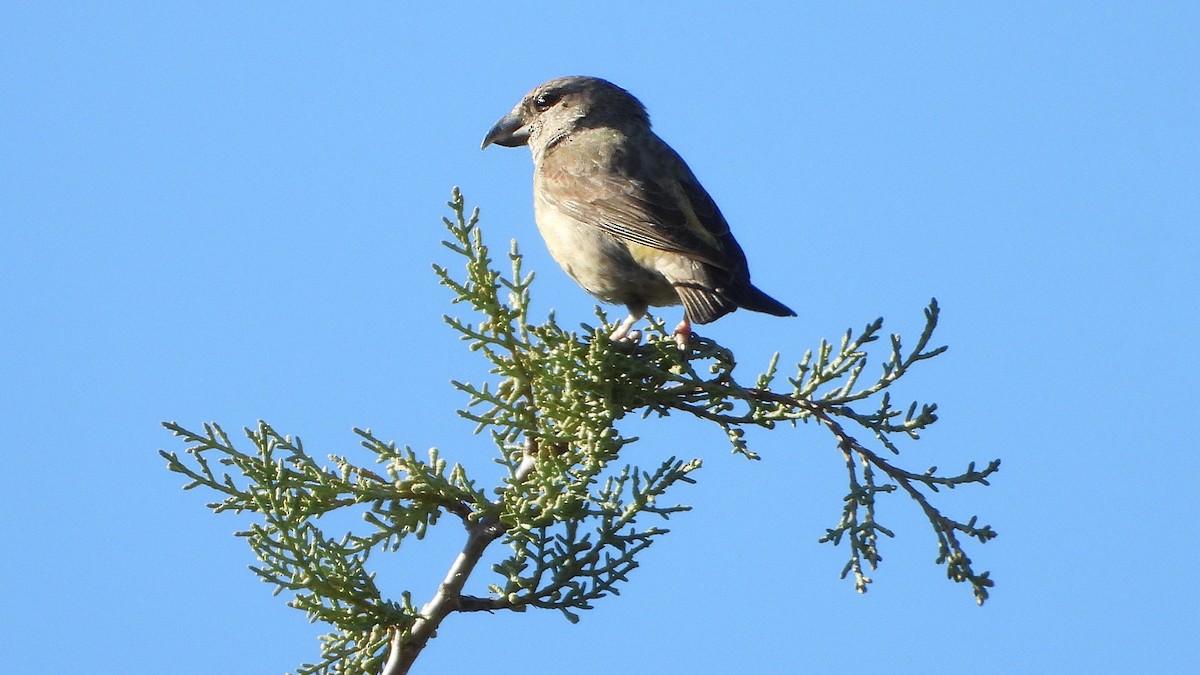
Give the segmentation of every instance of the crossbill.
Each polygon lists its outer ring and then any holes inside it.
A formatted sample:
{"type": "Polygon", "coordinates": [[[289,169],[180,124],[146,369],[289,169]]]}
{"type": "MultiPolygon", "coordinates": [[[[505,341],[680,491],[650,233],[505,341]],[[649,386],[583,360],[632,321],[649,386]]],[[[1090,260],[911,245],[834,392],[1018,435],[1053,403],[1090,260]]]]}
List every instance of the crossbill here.
{"type": "Polygon", "coordinates": [[[752,285],[746,258],[722,213],[682,158],[652,131],[645,105],[625,90],[600,78],[575,76],[554,79],[535,88],[489,130],[481,145],[529,146],[534,162],[534,212],[537,225],[553,258],[581,287],[603,302],[625,305],[630,315],[612,333],[613,340],[624,339],[650,306],[683,305],[685,316],[674,332],[681,346],[686,345],[692,323],[705,324],[739,308],[781,316],[795,316],[795,312],[752,285]]]}

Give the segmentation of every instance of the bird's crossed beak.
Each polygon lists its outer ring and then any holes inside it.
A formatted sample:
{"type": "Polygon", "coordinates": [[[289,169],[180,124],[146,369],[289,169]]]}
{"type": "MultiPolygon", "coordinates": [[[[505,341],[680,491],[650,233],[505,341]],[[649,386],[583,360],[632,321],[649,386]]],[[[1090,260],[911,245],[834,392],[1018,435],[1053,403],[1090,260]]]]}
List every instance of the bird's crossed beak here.
{"type": "Polygon", "coordinates": [[[482,150],[492,143],[506,147],[514,147],[527,144],[530,134],[530,130],[522,118],[515,110],[499,120],[488,132],[481,145],[482,150]]]}

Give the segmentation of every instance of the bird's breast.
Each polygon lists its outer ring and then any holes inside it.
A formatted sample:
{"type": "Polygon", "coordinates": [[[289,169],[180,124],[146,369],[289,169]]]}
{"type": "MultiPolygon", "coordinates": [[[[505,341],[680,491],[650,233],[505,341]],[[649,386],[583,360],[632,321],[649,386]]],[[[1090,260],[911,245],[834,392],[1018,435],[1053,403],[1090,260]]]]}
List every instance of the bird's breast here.
{"type": "Polygon", "coordinates": [[[677,294],[665,277],[650,265],[648,256],[633,256],[627,243],[618,239],[594,224],[559,209],[541,193],[542,187],[535,181],[535,217],[538,228],[551,255],[574,280],[592,295],[604,301],[619,304],[646,304],[658,306],[678,304],[677,294]]]}

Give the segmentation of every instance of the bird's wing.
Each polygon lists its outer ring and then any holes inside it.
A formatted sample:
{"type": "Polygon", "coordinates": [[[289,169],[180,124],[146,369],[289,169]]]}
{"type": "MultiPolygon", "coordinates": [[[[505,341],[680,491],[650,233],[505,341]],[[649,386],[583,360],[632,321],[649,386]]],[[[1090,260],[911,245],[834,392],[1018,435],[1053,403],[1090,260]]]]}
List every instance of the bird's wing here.
{"type": "Polygon", "coordinates": [[[655,136],[651,136],[648,143],[622,146],[614,152],[597,154],[586,151],[587,142],[563,149],[543,164],[541,174],[547,185],[541,196],[554,207],[589,225],[596,226],[625,241],[680,254],[735,272],[746,268],[745,256],[730,234],[728,224],[715,203],[676,152],[655,136]]]}

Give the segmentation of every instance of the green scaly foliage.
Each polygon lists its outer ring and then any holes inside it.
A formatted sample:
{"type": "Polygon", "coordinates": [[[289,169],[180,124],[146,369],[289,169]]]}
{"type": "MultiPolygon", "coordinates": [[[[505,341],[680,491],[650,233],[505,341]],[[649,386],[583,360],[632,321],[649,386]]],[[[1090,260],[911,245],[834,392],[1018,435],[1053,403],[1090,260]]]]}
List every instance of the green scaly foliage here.
{"type": "Polygon", "coordinates": [[[300,442],[262,422],[244,433],[254,450],[242,453],[216,423],[191,431],[173,422],[164,425],[185,443],[184,455],[160,451],[171,470],[187,477],[186,489],[203,487],[217,494],[214,511],[254,514],[255,522],[242,533],[260,561],[252,569],[279,592],[293,593],[290,604],[336,630],[322,637],[321,660],[300,666],[300,673],[405,673],[443,619],[455,611],[554,609],[573,622],[598,599],[617,593],[649,546],[669,531],[657,524],[690,507],[665,499],[677,484],[692,483],[701,460],[671,457],[648,471],[620,460],[623,450],[638,440],[621,434],[618,423],[628,415],[687,415],[722,428],[734,452],[755,460],[744,430],[812,422],[830,431],[845,462],[848,487],[838,521],[819,541],[847,545],[848,559],[841,576],[853,576],[856,589],[864,593],[880,560],[879,539],[894,535],[876,519],[882,494],[907,493],[933,527],[940,563],[951,580],[967,584],[981,605],[993,584],[987,572],[976,572],[962,545],[964,538],[986,543],[997,535],[989,526],[947,517],[929,501],[940,489],[988,483],[1000,460],[953,475],[910,471],[896,464],[898,437],[914,439],[937,420],[935,403],[894,407],[889,388],[917,364],[940,355],[946,347],[929,347],[940,311],[935,300],[925,310],[926,326],[910,350],[893,334],[877,379],[865,378],[869,346],[880,338],[882,318],[805,353],[792,376],[778,388],[778,353],[750,386],[738,383],[732,351],[696,335],[682,351],[660,320],[652,319],[644,344],[608,340],[614,326],[598,311],[599,324],[568,332],[553,319],[531,324],[528,313],[533,275],[525,273],[515,241],[507,254],[511,273],[498,272],[478,225],[478,209],[467,216],[463,197],[454,189],[446,246],[465,262],[463,277],[436,265],[436,276],[479,321],[446,317],[453,330],[491,365],[482,383],[453,382],[469,399],[461,414],[492,438],[508,475],[501,485],[478,486],[460,463],[450,466],[435,448],[424,457],[356,428],[371,464],[331,455],[323,466],[300,442]],[[370,559],[374,553],[396,553],[407,537],[419,539],[447,513],[465,526],[467,543],[441,586],[419,610],[406,590],[399,599],[383,598],[375,582],[377,570],[398,567],[370,559]],[[498,539],[511,553],[492,568],[498,577],[486,597],[464,595],[461,588],[486,548],[498,539]],[[328,535],[317,522],[324,513],[360,512],[363,526],[337,536],[328,535]]]}

